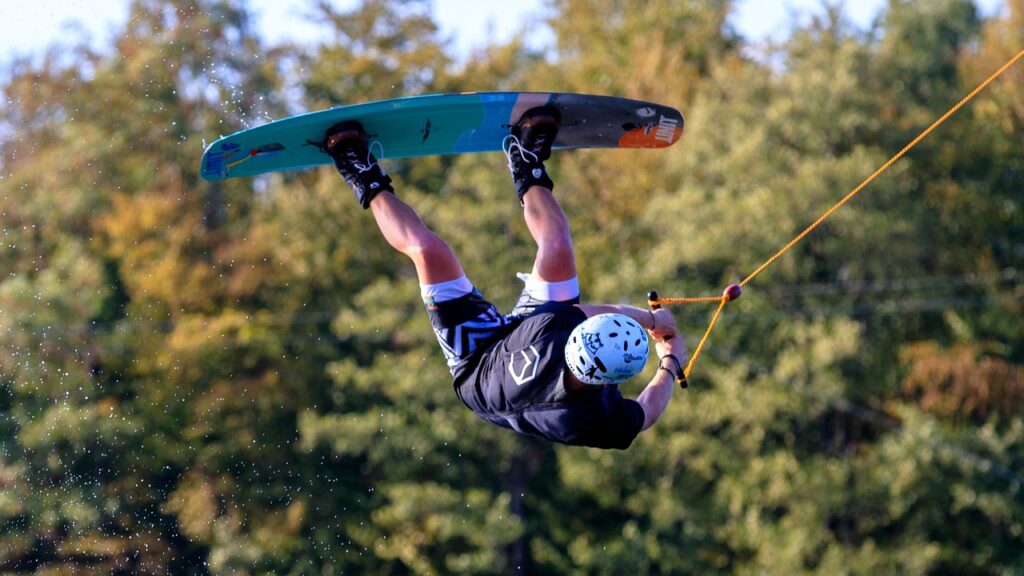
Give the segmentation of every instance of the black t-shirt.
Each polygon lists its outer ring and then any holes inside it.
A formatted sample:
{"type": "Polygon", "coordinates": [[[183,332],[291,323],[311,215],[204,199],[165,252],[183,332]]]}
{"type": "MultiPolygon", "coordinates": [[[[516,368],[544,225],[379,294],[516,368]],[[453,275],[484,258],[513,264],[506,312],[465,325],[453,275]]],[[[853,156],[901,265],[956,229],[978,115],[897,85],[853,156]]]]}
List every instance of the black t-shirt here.
{"type": "Polygon", "coordinates": [[[566,444],[626,449],[641,430],[644,420],[644,411],[637,402],[623,398],[616,386],[591,386],[579,391],[568,391],[564,384],[565,371],[564,348],[573,329],[587,318],[578,307],[570,304],[551,302],[538,307],[529,317],[513,322],[502,336],[479,352],[455,377],[455,391],[466,405],[485,420],[523,433],[566,444]]]}

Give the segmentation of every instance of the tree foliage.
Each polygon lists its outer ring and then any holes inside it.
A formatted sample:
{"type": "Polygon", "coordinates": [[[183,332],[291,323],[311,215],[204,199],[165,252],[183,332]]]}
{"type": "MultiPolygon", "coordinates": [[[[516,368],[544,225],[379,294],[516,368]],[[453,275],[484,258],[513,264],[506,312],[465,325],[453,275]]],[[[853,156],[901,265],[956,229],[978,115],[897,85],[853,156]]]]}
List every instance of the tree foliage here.
{"type": "MultiPolygon", "coordinates": [[[[324,169],[208,184],[197,175],[204,140],[294,112],[413,94],[487,89],[595,92],[660,101],[682,108],[688,120],[683,141],[666,151],[580,151],[556,154],[549,164],[573,227],[585,294],[589,300],[640,303],[649,287],[667,294],[713,293],[748,274],[1022,46],[1024,2],[1011,0],[1003,13],[984,19],[969,0],[891,1],[871,30],[856,30],[831,6],[775,46],[753,46],[728,26],[728,1],[556,0],[547,11],[553,46],[545,53],[521,39],[485,48],[458,64],[423,0],[364,0],[341,9],[320,1],[311,14],[327,32],[322,43],[269,45],[254,32],[251,12],[230,0],[133,0],[129,21],[110,47],[55,46],[42,58],[3,62],[0,153],[0,572],[16,574],[583,574],[802,573],[1011,574],[1024,567],[1024,313],[1019,272],[1023,269],[1024,71],[1020,64],[753,282],[742,299],[728,307],[686,391],[679,391],[662,420],[624,453],[554,446],[489,426],[460,406],[420,303],[412,266],[393,253],[332,171],[324,169]]],[[[512,271],[530,269],[534,252],[500,156],[470,155],[388,162],[400,193],[454,246],[474,283],[506,310],[519,292],[512,271]]],[[[711,311],[700,307],[676,310],[692,348],[711,311]]]]}

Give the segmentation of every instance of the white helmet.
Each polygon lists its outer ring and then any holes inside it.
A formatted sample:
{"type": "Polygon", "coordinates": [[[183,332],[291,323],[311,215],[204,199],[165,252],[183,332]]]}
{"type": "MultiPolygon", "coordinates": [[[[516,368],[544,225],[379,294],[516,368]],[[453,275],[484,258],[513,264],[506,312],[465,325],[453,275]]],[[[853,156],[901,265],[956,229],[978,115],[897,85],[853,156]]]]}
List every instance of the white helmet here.
{"type": "Polygon", "coordinates": [[[648,339],[646,331],[635,321],[628,317],[620,314],[601,314],[589,318],[575,328],[571,334],[565,348],[566,363],[576,378],[587,384],[600,385],[617,385],[633,377],[643,369],[648,357],[648,339]]]}

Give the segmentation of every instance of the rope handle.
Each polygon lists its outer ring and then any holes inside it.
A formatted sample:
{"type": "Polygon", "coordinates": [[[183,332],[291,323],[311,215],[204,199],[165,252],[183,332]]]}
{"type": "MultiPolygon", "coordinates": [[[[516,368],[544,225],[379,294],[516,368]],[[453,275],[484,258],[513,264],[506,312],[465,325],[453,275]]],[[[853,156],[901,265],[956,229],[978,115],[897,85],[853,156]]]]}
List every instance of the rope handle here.
{"type": "MultiPolygon", "coordinates": [[[[653,311],[662,308],[660,300],[656,291],[650,291],[648,294],[648,302],[652,312],[652,319],[653,317],[653,311]]],[[[688,386],[688,379],[685,371],[680,371],[673,374],[675,381],[682,389],[686,389],[688,386]]],[[[662,340],[667,342],[675,336],[667,336],[662,340]]]]}
{"type": "Polygon", "coordinates": [[[689,376],[726,304],[739,298],[742,294],[742,287],[738,284],[730,284],[723,292],[721,296],[709,297],[681,298],[659,298],[657,291],[648,292],[648,303],[652,310],[660,309],[663,304],[671,304],[701,302],[718,302],[719,305],[706,330],[689,360],[682,374],[677,376],[677,380],[682,388],[686,388],[689,376]]]}

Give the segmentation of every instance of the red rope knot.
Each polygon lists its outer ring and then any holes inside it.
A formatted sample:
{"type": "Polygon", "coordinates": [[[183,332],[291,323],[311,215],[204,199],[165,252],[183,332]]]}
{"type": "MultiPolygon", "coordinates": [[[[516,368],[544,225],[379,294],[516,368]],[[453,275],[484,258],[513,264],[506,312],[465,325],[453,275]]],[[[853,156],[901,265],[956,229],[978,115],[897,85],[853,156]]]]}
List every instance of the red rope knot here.
{"type": "Polygon", "coordinates": [[[738,284],[731,284],[723,291],[723,296],[727,302],[733,301],[739,298],[742,294],[742,287],[738,284]]]}

